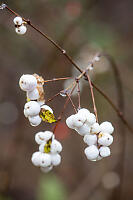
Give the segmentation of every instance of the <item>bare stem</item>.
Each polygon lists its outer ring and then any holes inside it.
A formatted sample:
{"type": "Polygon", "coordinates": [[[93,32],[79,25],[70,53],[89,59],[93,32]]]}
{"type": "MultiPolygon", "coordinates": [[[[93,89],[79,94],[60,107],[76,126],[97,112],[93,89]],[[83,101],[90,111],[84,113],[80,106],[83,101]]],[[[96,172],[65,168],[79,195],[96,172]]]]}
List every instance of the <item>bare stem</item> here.
{"type": "Polygon", "coordinates": [[[55,133],[55,131],[58,125],[59,121],[61,121],[62,116],[68,104],[70,99],[69,98],[72,94],[76,86],[76,83],[75,83],[68,97],[67,98],[62,110],[59,115],[58,120],[56,123],[56,124],[53,130],[53,133],[55,133]]]}
{"type": "Polygon", "coordinates": [[[94,95],[93,88],[90,78],[89,73],[87,73],[86,76],[87,76],[90,87],[91,93],[93,104],[94,111],[96,118],[97,123],[98,121],[98,116],[96,107],[94,95]]]}
{"type": "Polygon", "coordinates": [[[71,96],[67,93],[66,94],[68,97],[70,101],[75,112],[76,114],[77,112],[77,110],[72,100],[71,96]]]}
{"type": "Polygon", "coordinates": [[[78,100],[78,109],[80,109],[81,108],[81,104],[80,91],[79,79],[76,79],[77,84],[77,88],[78,100]]]}
{"type": "Polygon", "coordinates": [[[61,80],[65,80],[72,79],[72,77],[65,77],[61,78],[54,78],[50,80],[44,80],[44,83],[57,81],[61,80]]]}

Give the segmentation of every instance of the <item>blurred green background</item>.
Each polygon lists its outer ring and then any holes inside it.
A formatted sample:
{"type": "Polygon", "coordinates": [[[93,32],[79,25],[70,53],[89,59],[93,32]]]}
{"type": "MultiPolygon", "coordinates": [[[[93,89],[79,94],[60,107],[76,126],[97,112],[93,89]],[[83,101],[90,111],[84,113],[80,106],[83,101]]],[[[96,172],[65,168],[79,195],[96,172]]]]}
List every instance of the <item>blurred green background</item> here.
{"type": "MultiPolygon", "coordinates": [[[[23,108],[26,98],[24,93],[19,88],[18,82],[21,75],[27,73],[36,73],[41,75],[46,79],[50,79],[58,77],[75,76],[79,74],[58,50],[36,32],[29,27],[27,32],[24,36],[20,36],[15,33],[13,21],[14,16],[10,14],[7,10],[0,10],[0,200],[100,200],[115,199],[119,200],[123,199],[133,200],[133,194],[132,185],[133,175],[132,171],[133,167],[132,154],[133,156],[133,138],[131,133],[126,129],[110,106],[102,96],[95,91],[96,102],[99,116],[99,121],[111,121],[115,127],[114,138],[114,142],[111,148],[112,156],[98,162],[91,162],[87,160],[84,154],[85,145],[81,137],[75,132],[67,129],[63,121],[55,135],[61,142],[63,146],[62,159],[61,165],[48,174],[44,174],[31,164],[31,156],[38,148],[34,140],[34,135],[37,131],[44,130],[50,130],[52,126],[43,123],[37,128],[31,127],[23,114],[23,108]]],[[[104,0],[26,0],[20,1],[4,1],[11,8],[27,19],[31,19],[32,23],[50,36],[62,46],[81,68],[85,68],[95,53],[103,51],[108,53],[113,56],[116,62],[122,82],[125,102],[125,117],[132,126],[132,97],[133,91],[132,87],[133,81],[132,77],[133,49],[133,0],[114,0],[110,1],[104,0]]],[[[116,105],[118,104],[117,99],[118,92],[116,89],[114,74],[110,64],[106,58],[102,59],[94,67],[91,77],[96,84],[107,93],[116,105]]],[[[93,112],[92,102],[90,96],[90,91],[88,86],[83,79],[81,83],[81,99],[82,107],[86,107],[93,112]]],[[[67,85],[67,81],[45,84],[46,99],[51,97],[67,85]]],[[[53,109],[57,118],[63,106],[65,98],[59,97],[49,103],[53,109]]],[[[74,113],[70,103],[65,112],[64,121],[67,116],[74,113]]],[[[77,106],[77,98],[74,94],[73,99],[77,106]]]]}

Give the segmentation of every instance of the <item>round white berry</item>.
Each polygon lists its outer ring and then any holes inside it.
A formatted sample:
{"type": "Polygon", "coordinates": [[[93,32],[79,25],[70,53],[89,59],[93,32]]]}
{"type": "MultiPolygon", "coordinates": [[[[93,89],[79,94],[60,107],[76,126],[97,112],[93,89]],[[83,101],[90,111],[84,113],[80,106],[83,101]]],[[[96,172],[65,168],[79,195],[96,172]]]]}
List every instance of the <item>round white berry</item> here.
{"type": "Polygon", "coordinates": [[[23,21],[21,17],[17,16],[19,17],[15,17],[13,21],[15,25],[22,25],[23,21]]]}
{"type": "Polygon", "coordinates": [[[54,166],[58,166],[61,162],[61,156],[58,154],[51,154],[51,161],[54,166]]]}
{"type": "Polygon", "coordinates": [[[54,154],[55,153],[60,153],[62,150],[62,146],[60,142],[55,139],[53,141],[52,139],[51,148],[50,152],[54,154]]]}
{"type": "Polygon", "coordinates": [[[87,123],[90,127],[91,126],[95,123],[96,123],[96,118],[94,114],[93,113],[89,113],[87,116],[87,123]]]}
{"type": "Polygon", "coordinates": [[[42,105],[41,108],[42,108],[49,111],[53,114],[53,110],[47,105],[42,105]]]}
{"type": "Polygon", "coordinates": [[[24,91],[30,91],[34,90],[37,86],[37,82],[36,78],[32,75],[26,74],[27,75],[22,75],[19,81],[20,88],[24,91]]]}
{"type": "Polygon", "coordinates": [[[40,166],[41,158],[41,152],[36,152],[34,153],[33,154],[31,160],[33,164],[33,165],[38,166],[40,166]]]}
{"type": "Polygon", "coordinates": [[[31,100],[36,100],[40,98],[40,96],[37,88],[35,88],[35,89],[31,91],[27,91],[27,98],[29,98],[31,100]]]}
{"type": "Polygon", "coordinates": [[[110,146],[113,142],[113,136],[107,133],[101,133],[101,137],[98,139],[98,143],[101,145],[106,146],[110,146]]]}
{"type": "Polygon", "coordinates": [[[20,25],[22,26],[16,28],[15,30],[17,34],[22,35],[26,33],[27,29],[28,28],[24,25],[20,25]]]}
{"type": "Polygon", "coordinates": [[[27,116],[34,116],[39,114],[40,110],[40,105],[35,101],[31,101],[27,103],[26,103],[24,107],[24,114],[27,116]]]}
{"type": "Polygon", "coordinates": [[[91,132],[92,134],[96,134],[100,132],[100,125],[98,123],[94,123],[91,127],[91,132]]]}
{"type": "Polygon", "coordinates": [[[79,110],[78,113],[79,114],[84,115],[86,117],[89,113],[90,115],[90,111],[84,108],[83,108],[79,110]]]}
{"type": "Polygon", "coordinates": [[[28,117],[29,121],[32,126],[38,126],[40,124],[42,120],[39,116],[40,115],[35,115],[37,116],[31,116],[33,117],[30,116],[28,117]]]}
{"type": "Polygon", "coordinates": [[[75,113],[73,120],[73,125],[75,128],[79,128],[79,127],[83,126],[83,121],[82,123],[80,115],[76,114],[75,113]]]}
{"type": "Polygon", "coordinates": [[[87,158],[87,159],[92,160],[96,159],[97,158],[99,154],[99,150],[98,150],[97,146],[93,145],[88,147],[87,147],[84,151],[87,158]]]}
{"type": "Polygon", "coordinates": [[[72,115],[66,119],[66,123],[69,128],[74,129],[75,127],[74,126],[74,122],[73,124],[74,118],[76,116],[72,115]]]}
{"type": "Polygon", "coordinates": [[[103,147],[100,147],[99,152],[102,157],[106,157],[110,156],[111,152],[110,153],[110,148],[105,146],[101,146],[103,147]]]}
{"type": "Polygon", "coordinates": [[[81,127],[74,129],[82,136],[90,134],[90,128],[87,124],[83,124],[81,127]]]}
{"type": "Polygon", "coordinates": [[[92,146],[90,145],[95,145],[97,142],[97,137],[94,133],[94,135],[89,134],[91,135],[85,135],[84,137],[84,141],[87,145],[92,146]]]}
{"type": "Polygon", "coordinates": [[[52,138],[53,134],[53,133],[49,131],[44,131],[46,132],[38,132],[35,136],[35,140],[37,144],[41,144],[45,141],[46,142],[50,139],[52,138]]]}
{"type": "Polygon", "coordinates": [[[40,166],[43,167],[47,167],[51,165],[51,156],[50,155],[46,153],[42,153],[40,161],[40,166]]]}
{"type": "Polygon", "coordinates": [[[85,116],[84,112],[78,112],[76,115],[78,120],[82,122],[83,123],[85,123],[86,119],[86,114],[85,116]]]}
{"type": "Polygon", "coordinates": [[[53,168],[53,166],[51,165],[47,167],[42,167],[40,168],[42,172],[46,173],[50,172],[53,168]]]}
{"type": "Polygon", "coordinates": [[[101,123],[100,126],[101,132],[106,133],[112,134],[114,130],[114,128],[111,123],[106,121],[106,122],[101,123]]]}
{"type": "Polygon", "coordinates": [[[46,141],[42,141],[44,142],[40,144],[39,149],[39,150],[41,153],[45,153],[45,146],[47,142],[46,141]]]}

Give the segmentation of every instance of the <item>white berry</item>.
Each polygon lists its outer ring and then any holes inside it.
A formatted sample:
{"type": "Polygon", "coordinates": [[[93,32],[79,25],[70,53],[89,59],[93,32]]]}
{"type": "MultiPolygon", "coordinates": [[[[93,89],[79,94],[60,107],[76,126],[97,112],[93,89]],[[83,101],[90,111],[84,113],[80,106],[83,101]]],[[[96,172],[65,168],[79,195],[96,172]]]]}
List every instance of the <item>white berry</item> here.
{"type": "Polygon", "coordinates": [[[106,122],[101,123],[100,126],[101,132],[106,133],[112,134],[114,130],[114,128],[110,122],[104,121],[106,122]]]}
{"type": "Polygon", "coordinates": [[[24,107],[24,114],[27,116],[34,116],[39,114],[40,110],[40,105],[35,101],[31,101],[27,103],[26,103],[24,107]]]}
{"type": "Polygon", "coordinates": [[[84,150],[84,151],[87,158],[87,159],[92,160],[96,159],[97,158],[99,154],[99,151],[97,147],[98,146],[92,145],[88,147],[84,150]]]}
{"type": "Polygon", "coordinates": [[[28,117],[29,121],[32,126],[37,126],[41,123],[42,119],[38,116],[40,115],[36,115],[36,116],[29,117],[31,116],[28,117]]]}
{"type": "Polygon", "coordinates": [[[53,134],[53,133],[49,131],[44,131],[46,132],[39,132],[35,135],[35,139],[36,143],[40,145],[41,144],[45,141],[46,142],[50,139],[52,138],[53,134]]]}
{"type": "Polygon", "coordinates": [[[110,156],[111,152],[110,153],[110,148],[105,146],[101,146],[103,147],[100,147],[99,152],[102,157],[106,157],[110,156]]]}
{"type": "Polygon", "coordinates": [[[82,123],[81,118],[79,114],[75,114],[73,120],[73,126],[76,128],[78,128],[82,126],[83,125],[83,121],[82,123]]]}
{"type": "Polygon", "coordinates": [[[95,145],[97,142],[97,137],[94,133],[94,135],[89,134],[91,135],[85,135],[84,137],[84,141],[87,145],[92,146],[90,145],[95,145]]]}
{"type": "Polygon", "coordinates": [[[41,152],[36,152],[34,153],[33,154],[31,160],[33,164],[33,165],[38,166],[40,166],[41,158],[41,152]]]}
{"type": "Polygon", "coordinates": [[[39,150],[41,153],[45,153],[45,149],[46,141],[44,141],[40,144],[39,149],[39,150]]]}
{"type": "Polygon", "coordinates": [[[84,124],[80,127],[75,129],[79,134],[83,136],[86,135],[90,134],[90,127],[86,124],[84,124]]]}
{"type": "Polygon", "coordinates": [[[101,133],[101,137],[98,139],[98,143],[101,145],[106,146],[110,146],[113,142],[113,136],[107,133],[101,133]]]}
{"type": "Polygon", "coordinates": [[[47,167],[51,165],[51,156],[49,154],[45,153],[44,152],[41,156],[40,162],[40,166],[43,167],[47,167]]]}
{"type": "Polygon", "coordinates": [[[54,166],[58,166],[61,162],[61,156],[58,154],[51,154],[51,161],[54,166]]]}
{"type": "Polygon", "coordinates": [[[60,153],[62,150],[62,146],[60,142],[55,139],[54,139],[51,144],[51,151],[49,152],[54,153],[60,153]]]}
{"type": "Polygon", "coordinates": [[[89,113],[87,116],[87,123],[90,127],[91,126],[95,123],[96,123],[96,118],[94,114],[93,113],[89,113]]]}
{"type": "Polygon", "coordinates": [[[27,98],[29,98],[31,100],[35,100],[39,99],[40,96],[37,88],[35,88],[35,89],[31,91],[27,91],[27,98]]]}
{"type": "Polygon", "coordinates": [[[100,125],[98,123],[94,123],[91,127],[91,132],[92,134],[96,134],[100,132],[100,125]]]}
{"type": "Polygon", "coordinates": [[[15,17],[13,21],[15,25],[22,25],[23,20],[22,19],[22,18],[18,16],[19,17],[15,17]]]}
{"type": "Polygon", "coordinates": [[[37,86],[37,82],[36,78],[32,75],[26,74],[27,75],[22,75],[19,81],[20,88],[24,91],[30,91],[34,90],[37,86]]]}
{"type": "Polygon", "coordinates": [[[79,112],[80,111],[82,110],[79,110],[78,113],[76,114],[79,121],[82,121],[80,122],[85,123],[86,119],[86,114],[85,116],[84,112],[79,112]]]}
{"type": "Polygon", "coordinates": [[[75,127],[74,126],[74,122],[73,124],[74,118],[76,116],[72,115],[66,119],[66,123],[69,128],[74,129],[75,127]]]}
{"type": "Polygon", "coordinates": [[[79,114],[84,115],[86,117],[89,113],[90,115],[90,111],[84,108],[83,108],[79,110],[78,113],[79,114]]]}
{"type": "Polygon", "coordinates": [[[28,28],[24,25],[20,25],[22,26],[16,28],[15,30],[17,34],[22,35],[26,33],[27,29],[28,28]]]}

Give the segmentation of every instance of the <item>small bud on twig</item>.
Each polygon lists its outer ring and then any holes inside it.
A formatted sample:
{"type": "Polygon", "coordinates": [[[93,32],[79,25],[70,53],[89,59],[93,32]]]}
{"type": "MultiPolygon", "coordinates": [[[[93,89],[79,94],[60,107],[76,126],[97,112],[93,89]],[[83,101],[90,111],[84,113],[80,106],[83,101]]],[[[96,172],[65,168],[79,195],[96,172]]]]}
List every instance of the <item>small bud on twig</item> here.
{"type": "Polygon", "coordinates": [[[1,10],[5,9],[7,6],[6,4],[2,3],[0,7],[1,10]]]}

